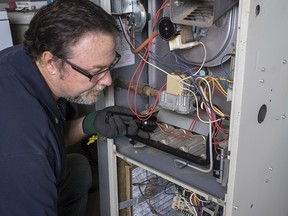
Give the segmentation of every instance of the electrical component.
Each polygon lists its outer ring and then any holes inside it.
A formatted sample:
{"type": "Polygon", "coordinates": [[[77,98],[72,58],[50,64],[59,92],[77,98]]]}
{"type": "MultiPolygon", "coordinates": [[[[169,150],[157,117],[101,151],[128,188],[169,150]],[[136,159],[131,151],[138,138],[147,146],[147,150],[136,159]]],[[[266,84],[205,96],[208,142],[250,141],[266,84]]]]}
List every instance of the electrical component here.
{"type": "Polygon", "coordinates": [[[189,93],[184,91],[185,87],[185,83],[181,80],[185,79],[185,78],[184,74],[182,77],[174,74],[167,76],[167,82],[166,91],[161,92],[158,105],[163,108],[170,110],[175,111],[182,114],[188,114],[196,109],[192,106],[194,101],[192,94],[189,93]]]}
{"type": "Polygon", "coordinates": [[[184,75],[178,76],[180,75],[172,74],[168,76],[167,77],[167,83],[166,92],[169,94],[179,95],[183,94],[183,88],[185,87],[183,82],[181,82],[185,77],[184,75]]]}
{"type": "Polygon", "coordinates": [[[111,1],[111,13],[114,15],[123,15],[123,14],[127,15],[128,27],[131,31],[137,32],[141,32],[146,24],[147,20],[147,14],[144,7],[139,1],[131,0],[118,0],[116,1],[111,1]]]}
{"type": "Polygon", "coordinates": [[[158,22],[158,26],[157,24],[159,36],[164,40],[169,41],[169,44],[170,50],[181,49],[191,48],[191,47],[199,45],[199,42],[195,41],[193,41],[194,38],[191,31],[191,28],[187,28],[187,26],[179,25],[174,24],[169,17],[162,17],[158,22]]]}
{"type": "Polygon", "coordinates": [[[215,21],[216,21],[222,16],[229,10],[238,3],[238,0],[214,0],[202,1],[180,0],[170,0],[171,10],[170,10],[172,22],[178,24],[203,27],[211,27],[215,21]]]}
{"type": "MultiPolygon", "coordinates": [[[[197,65],[201,65],[203,61],[204,56],[206,55],[204,67],[213,67],[223,63],[229,59],[229,56],[223,60],[223,56],[234,52],[235,46],[236,37],[237,29],[237,17],[238,13],[237,6],[236,6],[230,10],[216,21],[211,27],[190,26],[192,32],[193,38],[192,36],[193,41],[200,41],[206,45],[208,52],[205,54],[205,52],[201,46],[197,46],[192,49],[174,49],[178,57],[183,61],[189,64],[197,65]]],[[[188,10],[184,7],[182,7],[182,15],[188,10]]],[[[181,25],[173,21],[171,17],[171,21],[177,25],[181,25]]],[[[185,22],[182,22],[182,25],[185,25],[185,22]]],[[[186,44],[184,43],[182,37],[182,44],[186,44]]],[[[181,42],[179,39],[179,44],[181,42]]],[[[187,41],[188,45],[190,43],[187,41]]]]}
{"type": "Polygon", "coordinates": [[[191,211],[188,207],[187,205],[190,205],[188,204],[186,204],[183,197],[179,194],[178,193],[174,195],[171,207],[172,207],[172,209],[179,211],[186,214],[187,216],[187,213],[192,216],[196,215],[195,214],[195,212],[191,212],[191,211]]]}
{"type": "Polygon", "coordinates": [[[164,91],[162,92],[161,92],[158,105],[163,108],[183,114],[188,114],[194,110],[196,109],[192,106],[193,102],[193,98],[192,95],[188,94],[184,95],[178,95],[170,94],[164,91]]]}
{"type": "Polygon", "coordinates": [[[147,17],[145,9],[143,5],[138,1],[137,2],[133,4],[133,12],[131,13],[127,16],[128,24],[130,30],[136,32],[141,32],[145,26],[147,19],[147,17]]]}
{"type": "Polygon", "coordinates": [[[175,39],[169,41],[169,46],[170,50],[182,49],[186,49],[191,48],[195,46],[198,46],[200,43],[196,41],[189,42],[185,43],[182,43],[181,34],[180,34],[178,35],[174,38],[175,39]]]}
{"type": "Polygon", "coordinates": [[[158,22],[158,30],[160,37],[164,40],[168,41],[172,39],[176,36],[177,30],[177,28],[175,24],[173,23],[172,22],[169,17],[162,17],[158,22]]]}

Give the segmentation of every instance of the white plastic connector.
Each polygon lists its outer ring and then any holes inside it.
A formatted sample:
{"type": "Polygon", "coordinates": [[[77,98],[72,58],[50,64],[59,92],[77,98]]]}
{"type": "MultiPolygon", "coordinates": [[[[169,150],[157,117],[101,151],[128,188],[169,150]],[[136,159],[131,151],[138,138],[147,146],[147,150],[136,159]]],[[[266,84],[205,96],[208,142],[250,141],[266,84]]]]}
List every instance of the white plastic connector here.
{"type": "Polygon", "coordinates": [[[172,209],[176,210],[183,211],[188,209],[189,210],[185,204],[183,200],[182,198],[181,200],[181,195],[177,194],[175,194],[173,198],[172,205],[171,204],[172,209]]]}
{"type": "MultiPolygon", "coordinates": [[[[172,205],[171,204],[172,209],[182,212],[185,212],[190,214],[194,216],[196,213],[190,208],[188,208],[187,203],[186,205],[183,197],[179,194],[175,194],[173,198],[172,205]]],[[[190,205],[189,203],[188,205],[190,205]]]]}
{"type": "Polygon", "coordinates": [[[173,39],[169,41],[169,47],[171,52],[171,50],[182,49],[186,49],[191,48],[200,44],[200,42],[196,41],[191,42],[183,44],[181,38],[181,34],[178,35],[173,39]]]}

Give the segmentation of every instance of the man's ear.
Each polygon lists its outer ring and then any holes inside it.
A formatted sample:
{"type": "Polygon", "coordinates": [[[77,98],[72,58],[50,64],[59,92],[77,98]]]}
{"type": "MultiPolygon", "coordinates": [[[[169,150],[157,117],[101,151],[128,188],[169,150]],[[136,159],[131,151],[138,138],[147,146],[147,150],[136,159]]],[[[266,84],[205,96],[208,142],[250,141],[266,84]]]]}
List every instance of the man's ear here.
{"type": "Polygon", "coordinates": [[[54,75],[56,74],[58,70],[57,65],[53,58],[55,56],[49,51],[44,51],[42,54],[41,59],[42,67],[46,67],[45,68],[48,72],[49,74],[54,75]]]}

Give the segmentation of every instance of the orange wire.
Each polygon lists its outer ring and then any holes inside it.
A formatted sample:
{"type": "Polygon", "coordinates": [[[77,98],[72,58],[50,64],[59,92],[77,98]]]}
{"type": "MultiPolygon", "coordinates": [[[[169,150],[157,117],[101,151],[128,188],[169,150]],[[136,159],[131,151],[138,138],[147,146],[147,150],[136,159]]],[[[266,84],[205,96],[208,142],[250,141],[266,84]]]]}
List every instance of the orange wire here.
{"type": "MultiPolygon", "coordinates": [[[[143,73],[144,69],[146,65],[146,62],[144,61],[142,61],[143,65],[142,63],[142,67],[138,76],[138,78],[135,84],[134,99],[134,110],[136,114],[137,112],[137,102],[136,104],[137,98],[138,87],[140,80],[140,79],[143,73]]],[[[151,44],[149,41],[148,47],[145,52],[143,58],[147,60],[149,52],[151,45],[151,44]]]]}
{"type": "Polygon", "coordinates": [[[168,6],[168,4],[167,4],[169,0],[165,0],[165,1],[158,10],[155,15],[153,24],[153,28],[155,28],[156,24],[160,14],[161,10],[165,9],[164,8],[168,6]]]}
{"type": "MultiPolygon", "coordinates": [[[[128,105],[131,111],[136,115],[137,115],[137,111],[134,111],[134,109],[132,109],[131,104],[130,98],[130,94],[132,83],[134,79],[137,74],[137,72],[139,69],[143,61],[144,63],[144,61],[142,58],[138,65],[133,74],[131,78],[128,86],[127,99],[128,105]]],[[[143,57],[144,59],[147,54],[147,49],[144,54],[145,55],[143,57]]],[[[137,93],[137,90],[135,85],[135,90],[133,91],[137,93]]],[[[137,87],[138,89],[138,86],[137,87]]]]}
{"type": "MultiPolygon", "coordinates": [[[[140,72],[138,76],[138,78],[135,84],[134,100],[134,108],[136,111],[137,103],[136,105],[137,97],[137,93],[140,80],[141,77],[143,73],[144,69],[146,65],[146,61],[144,61],[140,72]]],[[[150,41],[149,42],[146,52],[145,50],[145,54],[143,58],[146,60],[148,59],[149,52],[152,45],[152,40],[150,41]]]]}
{"type": "MultiPolygon", "coordinates": [[[[143,120],[144,117],[144,121],[145,120],[149,119],[152,115],[157,105],[160,95],[161,92],[166,85],[166,82],[160,89],[153,106],[151,110],[147,114],[143,116],[138,114],[136,106],[137,106],[136,99],[137,101],[137,95],[138,87],[140,80],[140,78],[142,74],[145,67],[146,63],[142,58],[138,65],[133,74],[129,83],[128,88],[127,97],[128,105],[132,113],[136,115],[138,119],[143,120]],[[134,96],[134,110],[131,106],[130,94],[131,90],[132,83],[137,74],[137,71],[140,69],[136,84],[135,83],[134,96]]],[[[147,60],[152,43],[153,39],[158,35],[158,32],[153,32],[139,47],[133,50],[131,50],[133,54],[137,54],[146,46],[148,47],[147,48],[144,53],[143,58],[147,60]]],[[[160,14],[161,10],[168,6],[167,2],[170,0],[166,0],[161,6],[157,12],[156,13],[153,25],[155,27],[158,18],[160,14]]]]}
{"type": "MultiPolygon", "coordinates": [[[[138,71],[141,64],[143,63],[140,73],[139,73],[137,81],[135,85],[134,96],[134,109],[130,106],[131,102],[130,101],[130,96],[129,98],[128,101],[129,107],[134,114],[140,119],[146,118],[144,119],[146,120],[151,117],[152,113],[153,115],[153,110],[155,109],[156,105],[155,103],[154,107],[155,108],[149,112],[151,113],[149,113],[144,116],[139,115],[137,112],[137,106],[136,102],[137,98],[138,85],[140,81],[140,78],[142,74],[146,64],[146,62],[142,59],[134,73],[134,74],[130,82],[131,86],[133,81],[135,76],[136,76],[136,72],[138,71]]],[[[147,60],[150,49],[150,48],[152,45],[153,36],[152,38],[151,36],[149,41],[147,40],[145,41],[148,41],[148,46],[144,53],[143,58],[147,60]]],[[[130,88],[129,86],[129,90],[130,92],[130,88]]],[[[128,93],[129,96],[131,95],[128,93]]]]}
{"type": "Polygon", "coordinates": [[[133,50],[132,51],[133,54],[137,54],[150,42],[160,33],[157,32],[153,32],[142,44],[138,46],[139,47],[133,50]]]}

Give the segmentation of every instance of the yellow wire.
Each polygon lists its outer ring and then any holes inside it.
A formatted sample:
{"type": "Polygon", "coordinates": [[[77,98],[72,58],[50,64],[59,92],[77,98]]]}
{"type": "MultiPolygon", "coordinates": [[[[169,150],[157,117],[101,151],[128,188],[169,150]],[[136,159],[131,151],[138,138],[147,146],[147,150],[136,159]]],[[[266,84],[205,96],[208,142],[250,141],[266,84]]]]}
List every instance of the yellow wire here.
{"type": "Polygon", "coordinates": [[[217,83],[217,85],[220,89],[219,88],[220,92],[221,92],[225,95],[223,96],[227,96],[227,92],[224,90],[222,86],[217,79],[213,80],[217,83]]]}

